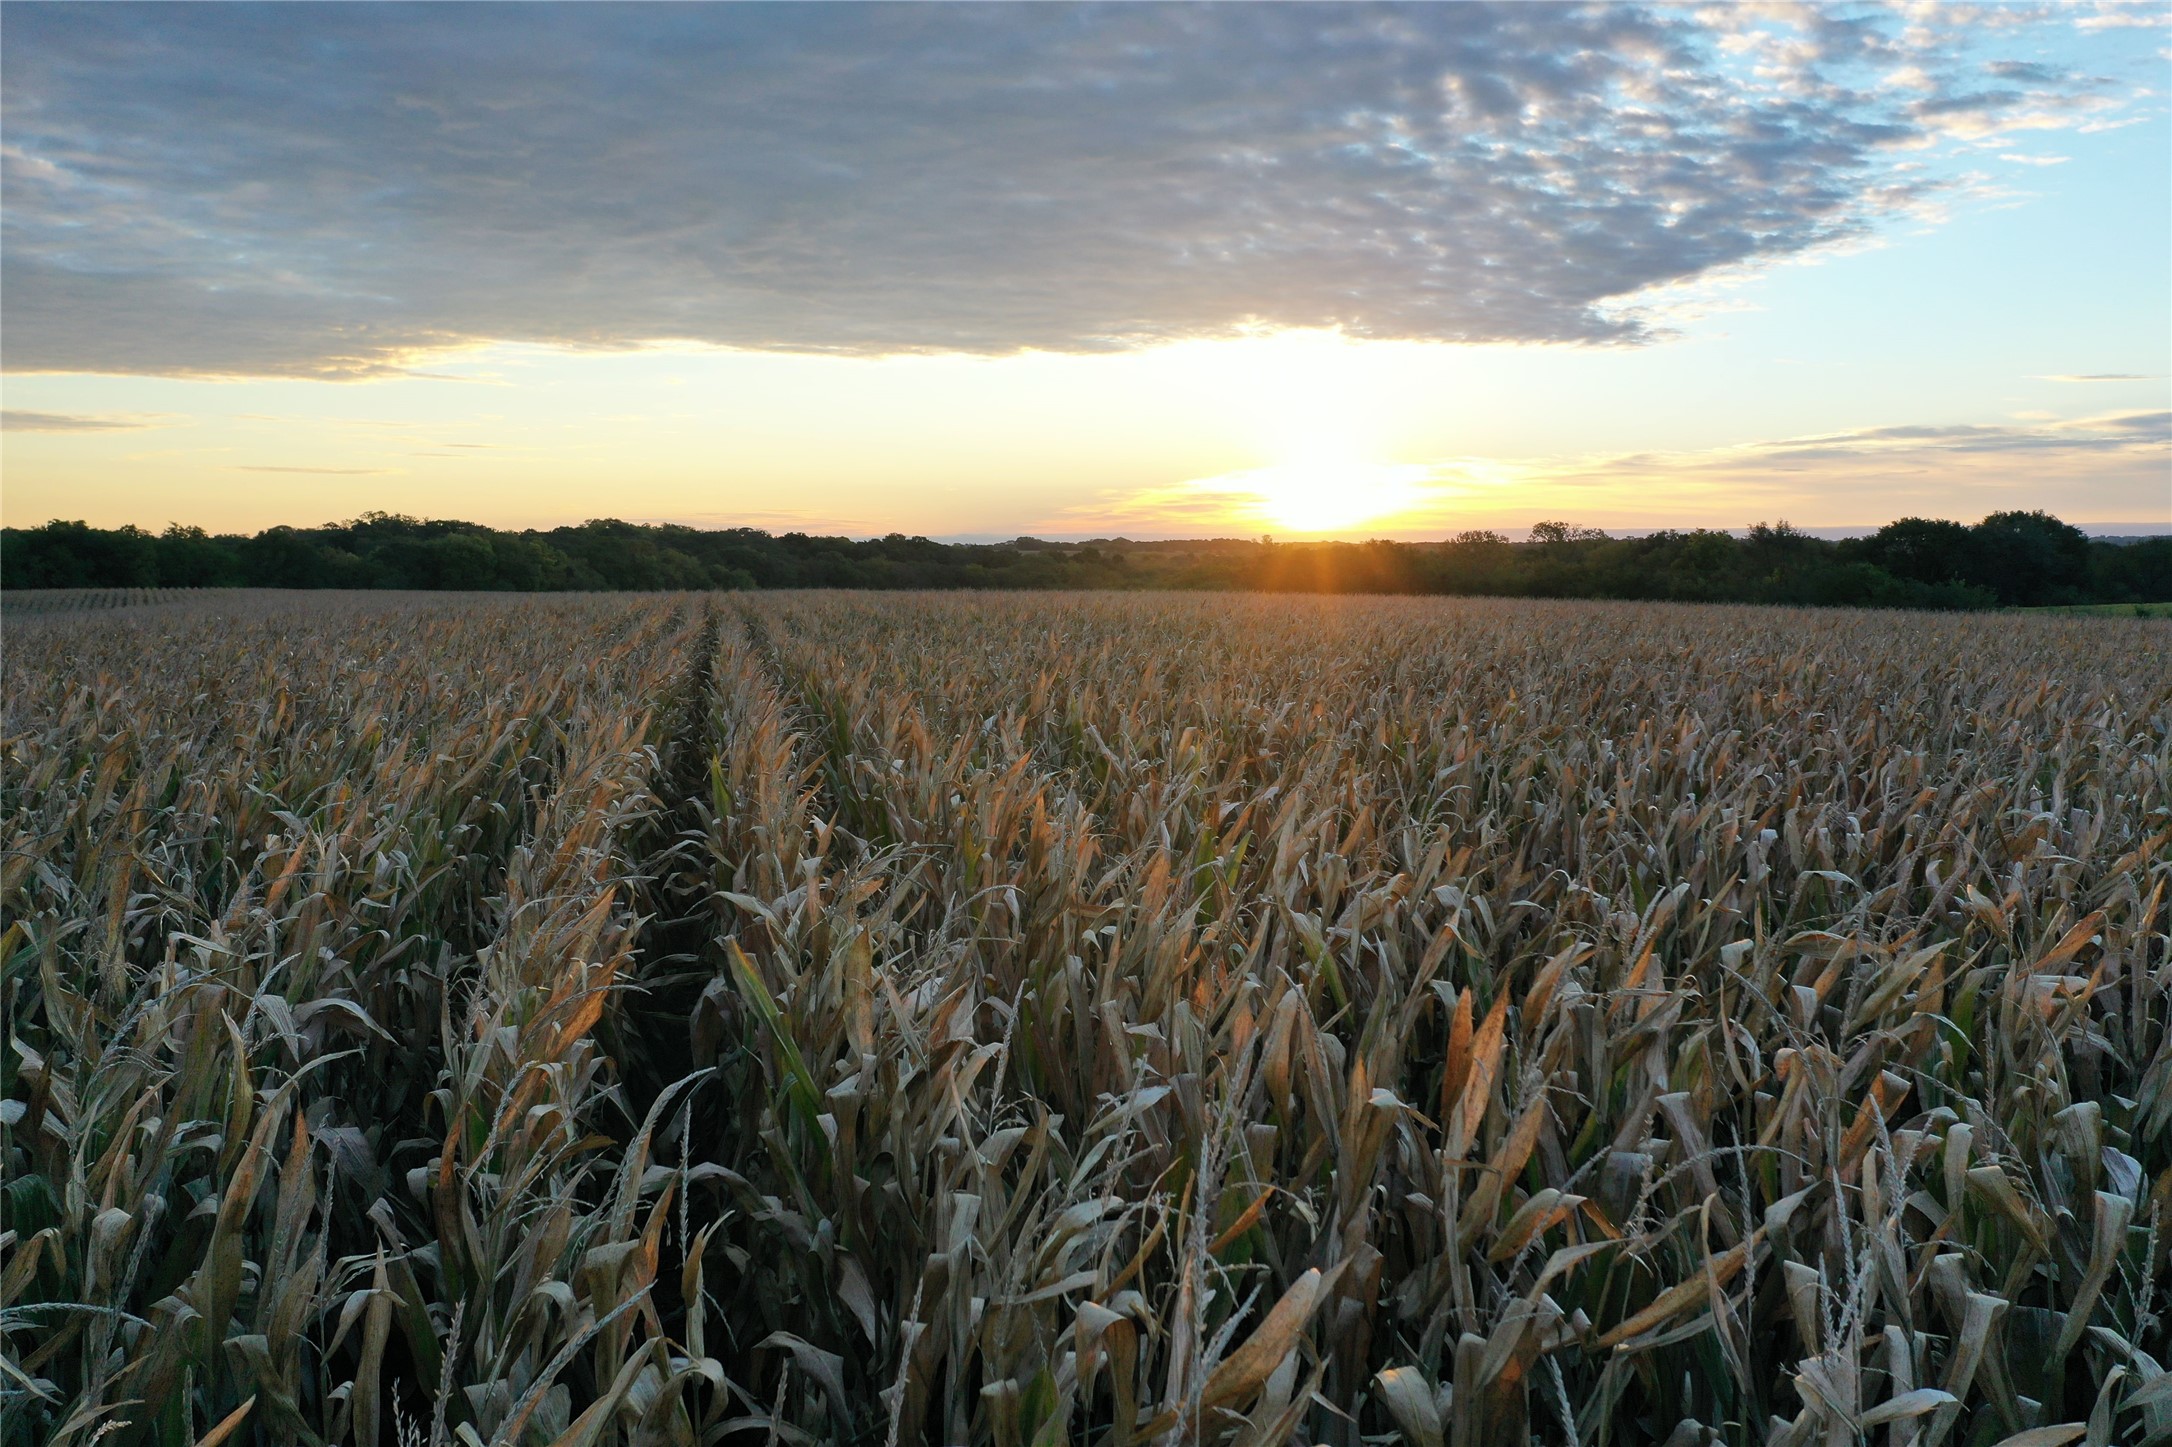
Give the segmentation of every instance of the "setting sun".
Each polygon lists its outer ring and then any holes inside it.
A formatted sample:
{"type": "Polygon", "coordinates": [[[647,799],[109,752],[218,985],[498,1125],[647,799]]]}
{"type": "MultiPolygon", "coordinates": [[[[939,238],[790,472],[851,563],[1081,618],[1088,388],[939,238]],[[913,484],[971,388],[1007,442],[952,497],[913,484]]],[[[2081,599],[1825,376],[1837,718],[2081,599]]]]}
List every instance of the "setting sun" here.
{"type": "Polygon", "coordinates": [[[1274,524],[1299,533],[1332,532],[1374,522],[1410,508],[1420,499],[1417,485],[1427,472],[1423,466],[1328,458],[1302,460],[1268,468],[1232,480],[1257,496],[1257,511],[1274,524]]]}

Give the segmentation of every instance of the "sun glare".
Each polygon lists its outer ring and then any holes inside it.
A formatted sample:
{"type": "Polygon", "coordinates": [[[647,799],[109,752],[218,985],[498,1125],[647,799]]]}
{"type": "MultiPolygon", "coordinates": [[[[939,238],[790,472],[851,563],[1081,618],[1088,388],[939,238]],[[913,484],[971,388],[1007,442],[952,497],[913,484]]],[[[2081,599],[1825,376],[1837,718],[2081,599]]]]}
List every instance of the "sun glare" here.
{"type": "Polygon", "coordinates": [[[1170,490],[1164,501],[1175,503],[1197,524],[1313,535],[1341,534],[1418,510],[1426,500],[1434,470],[1422,464],[1381,462],[1353,449],[1311,447],[1280,463],[1190,481],[1170,490]]]}
{"type": "Polygon", "coordinates": [[[1426,470],[1422,467],[1353,460],[1302,460],[1263,469],[1246,476],[1241,484],[1258,497],[1258,511],[1270,522],[1298,533],[1334,532],[1378,520],[1411,507],[1417,500],[1416,483],[1426,470]]]}
{"type": "Polygon", "coordinates": [[[1199,371],[1219,381],[1222,408],[1256,456],[1271,460],[1262,466],[1192,483],[1193,492],[1217,494],[1237,523],[1302,534],[1332,534],[1367,525],[1417,506],[1429,468],[1379,460],[1394,449],[1387,353],[1354,342],[1334,329],[1283,330],[1214,345],[1199,371]]]}

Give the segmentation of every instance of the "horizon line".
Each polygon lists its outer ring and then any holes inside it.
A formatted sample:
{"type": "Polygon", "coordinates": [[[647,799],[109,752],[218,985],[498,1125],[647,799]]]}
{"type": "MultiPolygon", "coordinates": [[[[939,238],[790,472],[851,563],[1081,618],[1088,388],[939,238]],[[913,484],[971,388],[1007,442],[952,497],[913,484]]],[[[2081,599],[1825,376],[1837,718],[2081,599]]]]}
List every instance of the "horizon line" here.
{"type": "MultiPolygon", "coordinates": [[[[168,528],[200,529],[211,536],[252,536],[284,527],[303,532],[352,528],[378,518],[475,527],[506,533],[542,533],[606,522],[644,528],[684,528],[698,533],[755,532],[774,538],[796,535],[864,543],[895,537],[946,545],[999,546],[1016,542],[1086,546],[1101,544],[1256,543],[1264,541],[1293,545],[1388,543],[1422,545],[1452,542],[1461,531],[1504,532],[1504,525],[1479,526],[1419,536],[1383,534],[1236,533],[1141,535],[1075,532],[998,534],[986,532],[911,533],[900,530],[825,532],[812,527],[780,529],[754,522],[702,524],[669,517],[624,518],[605,516],[547,524],[496,524],[470,519],[369,511],[351,517],[308,524],[270,523],[251,530],[223,530],[171,519],[159,530],[138,522],[102,525],[57,516],[29,525],[0,522],[0,532],[30,532],[65,523],[79,523],[103,532],[134,528],[155,536],[168,528]]],[[[1785,526],[1800,534],[1830,542],[1870,536],[1892,523],[1922,516],[1908,513],[1884,523],[1797,525],[1786,520],[1722,527],[1699,524],[1613,526],[1561,519],[1573,526],[1598,528],[1616,539],[1635,539],[1663,533],[1704,531],[1744,538],[1757,526],[1785,526]]],[[[2093,539],[2172,536],[2172,519],[2151,522],[2135,520],[2078,521],[2058,518],[2093,539]]],[[[1519,527],[1525,531],[1550,519],[1538,518],[1519,527]]],[[[1976,520],[1925,518],[1973,525],[1976,520]]],[[[1528,541],[1509,535],[1508,542],[1528,541]]]]}

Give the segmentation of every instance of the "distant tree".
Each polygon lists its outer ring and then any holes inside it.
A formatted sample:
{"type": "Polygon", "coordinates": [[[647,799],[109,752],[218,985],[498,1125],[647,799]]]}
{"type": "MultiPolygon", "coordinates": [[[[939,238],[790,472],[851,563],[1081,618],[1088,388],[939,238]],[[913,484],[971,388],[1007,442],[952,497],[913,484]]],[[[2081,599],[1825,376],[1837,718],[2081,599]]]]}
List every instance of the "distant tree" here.
{"type": "Polygon", "coordinates": [[[1535,543],[1550,544],[1583,541],[1606,541],[1611,536],[1601,529],[1572,524],[1562,521],[1542,521],[1533,525],[1530,531],[1530,540],[1535,543]]]}
{"type": "Polygon", "coordinates": [[[295,528],[274,527],[245,540],[239,549],[244,586],[301,589],[312,589],[334,585],[329,575],[327,552],[295,528]]]}
{"type": "Polygon", "coordinates": [[[1679,537],[1668,551],[1672,554],[1668,567],[1668,597],[1689,600],[1718,600],[1735,595],[1734,578],[1742,547],[1729,533],[1713,530],[1699,530],[1679,537]]]}
{"type": "Polygon", "coordinates": [[[1713,530],[1661,531],[1623,540],[1564,521],[1542,521],[1522,545],[1489,530],[1467,530],[1439,544],[1273,542],[1241,538],[1056,543],[1025,537],[998,544],[947,544],[903,533],[865,540],[739,528],[711,531],[602,519],[546,532],[503,532],[466,522],[375,513],[310,529],[272,528],[251,537],[219,537],[177,526],[159,536],[57,520],[37,529],[0,529],[0,587],[228,586],[479,589],[702,589],[743,587],[942,588],[1126,587],[1732,600],[1767,603],[1946,608],[2071,601],[2148,602],[2172,600],[2172,538],[2121,545],[2093,541],[2047,513],[1996,513],[1975,525],[1905,518],[1866,538],[1830,542],[1781,523],[1758,523],[1739,538],[1713,530]]]}
{"type": "Polygon", "coordinates": [[[91,528],[86,522],[54,520],[35,530],[8,530],[0,547],[0,571],[5,573],[5,587],[40,588],[155,586],[159,583],[154,538],[132,525],[113,530],[91,528]]]}
{"type": "Polygon", "coordinates": [[[226,540],[212,537],[202,528],[170,525],[153,544],[158,586],[193,588],[239,585],[243,576],[240,560],[234,547],[226,540]]]}
{"type": "Polygon", "coordinates": [[[1858,546],[1862,557],[1895,577],[1930,584],[1972,581],[1978,572],[1976,538],[1969,526],[1953,521],[1906,517],[1886,525],[1858,546]]]}
{"type": "Polygon", "coordinates": [[[488,539],[471,534],[451,534],[430,539],[423,547],[420,560],[424,571],[419,586],[444,590],[491,590],[506,587],[497,565],[497,555],[488,539]]]}
{"type": "Polygon", "coordinates": [[[2005,511],[1989,515],[1971,530],[1975,537],[1974,573],[1967,580],[1994,591],[2004,603],[2031,606],[2078,601],[2087,583],[2091,544],[2081,530],[2043,511],[2005,511]]]}
{"type": "Polygon", "coordinates": [[[499,587],[516,591],[554,591],[570,586],[572,572],[570,560],[561,552],[539,538],[528,536],[516,537],[500,534],[489,538],[493,558],[492,567],[499,587]]]}
{"type": "Polygon", "coordinates": [[[2144,602],[2172,600],[2172,537],[2158,537],[2125,544],[2098,542],[2091,544],[2088,594],[2092,599],[2115,602],[2144,602]]]}
{"type": "Polygon", "coordinates": [[[1752,525],[1747,532],[1746,542],[1755,549],[1779,552],[1798,552],[1818,541],[1809,535],[1795,528],[1785,519],[1772,524],[1761,522],[1752,525]]]}

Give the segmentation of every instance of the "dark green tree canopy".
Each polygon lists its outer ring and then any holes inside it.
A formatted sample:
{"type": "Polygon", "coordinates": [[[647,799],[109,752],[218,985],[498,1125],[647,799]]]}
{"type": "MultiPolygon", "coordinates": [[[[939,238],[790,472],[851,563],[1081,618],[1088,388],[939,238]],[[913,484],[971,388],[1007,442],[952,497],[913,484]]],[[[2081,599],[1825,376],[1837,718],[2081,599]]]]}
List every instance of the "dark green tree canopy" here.
{"type": "Polygon", "coordinates": [[[144,587],[358,588],[527,591],[782,588],[1164,588],[1334,592],[1483,594],[1949,608],[2172,600],[2172,538],[2117,544],[2091,541],[2079,529],[2042,511],[2004,511],[1974,523],[1906,517],[1862,538],[1828,542],[1781,522],[1753,524],[1742,536],[1716,530],[1664,531],[1627,539],[1558,519],[1540,522],[1522,544],[1488,530],[1463,531],[1442,542],[1295,543],[1248,539],[1059,542],[1026,537],[990,544],[950,543],[896,533],[865,540],[738,528],[709,530],[602,519],[545,531],[503,532],[472,523],[377,513],[314,528],[275,527],[247,537],[175,526],[159,534],[61,520],[0,535],[0,586],[15,588],[144,587]]]}

